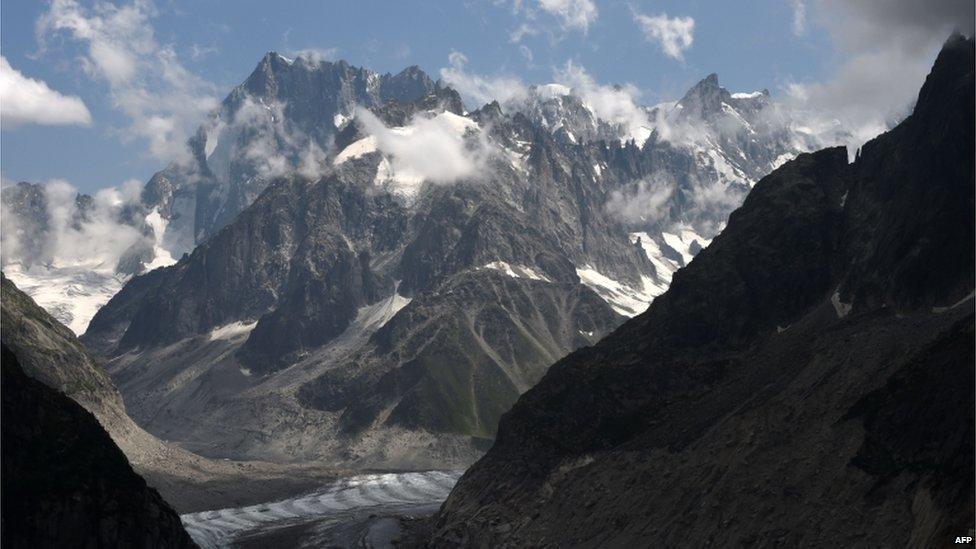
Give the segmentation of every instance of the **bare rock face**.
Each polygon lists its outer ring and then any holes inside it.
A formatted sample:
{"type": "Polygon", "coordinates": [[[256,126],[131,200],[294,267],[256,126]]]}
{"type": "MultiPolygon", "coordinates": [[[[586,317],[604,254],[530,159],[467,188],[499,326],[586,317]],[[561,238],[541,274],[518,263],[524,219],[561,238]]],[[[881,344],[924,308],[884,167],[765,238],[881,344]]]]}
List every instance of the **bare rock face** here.
{"type": "Polygon", "coordinates": [[[196,547],[184,529],[176,512],[133,471],[125,457],[93,415],[63,394],[24,374],[16,357],[4,343],[2,351],[2,409],[4,420],[2,435],[2,542],[5,547],[20,548],[49,547],[142,547],[183,548],[196,547]]]}
{"type": "Polygon", "coordinates": [[[955,36],[946,43],[923,87],[912,116],[866,145],[852,164],[840,148],[801,156],[762,179],[730,218],[727,228],[684,269],[647,312],[627,322],[595,346],[576,351],[560,361],[502,417],[494,447],[463,476],[427,532],[431,545],[508,547],[773,545],[816,546],[941,546],[972,528],[974,447],[974,217],[974,42],[955,36]]]}

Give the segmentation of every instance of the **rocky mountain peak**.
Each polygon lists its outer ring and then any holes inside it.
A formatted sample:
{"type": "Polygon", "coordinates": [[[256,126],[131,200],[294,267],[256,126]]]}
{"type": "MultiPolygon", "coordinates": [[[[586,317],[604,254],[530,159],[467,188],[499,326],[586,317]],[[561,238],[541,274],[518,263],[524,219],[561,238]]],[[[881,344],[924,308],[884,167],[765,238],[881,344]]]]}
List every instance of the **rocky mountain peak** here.
{"type": "Polygon", "coordinates": [[[719,85],[718,74],[711,73],[688,90],[678,103],[685,116],[696,116],[700,118],[706,118],[722,111],[722,103],[731,101],[731,94],[724,88],[719,85]]]}

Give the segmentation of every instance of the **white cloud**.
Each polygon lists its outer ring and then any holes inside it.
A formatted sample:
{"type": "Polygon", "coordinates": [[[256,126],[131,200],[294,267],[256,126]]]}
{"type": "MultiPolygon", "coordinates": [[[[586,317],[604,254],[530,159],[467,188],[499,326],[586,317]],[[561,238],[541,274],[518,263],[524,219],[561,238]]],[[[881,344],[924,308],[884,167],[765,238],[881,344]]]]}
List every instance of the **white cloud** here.
{"type": "Polygon", "coordinates": [[[468,60],[466,56],[459,52],[454,51],[449,56],[449,67],[441,68],[440,73],[441,77],[446,83],[457,91],[467,100],[479,107],[493,100],[503,103],[525,97],[527,93],[527,87],[517,78],[504,76],[492,77],[485,77],[467,72],[466,67],[468,60]]]}
{"type": "Polygon", "coordinates": [[[683,52],[693,44],[694,19],[690,17],[679,17],[669,18],[666,13],[654,16],[649,16],[638,13],[633,14],[647,40],[659,43],[665,54],[679,61],[683,61],[683,52]]]}
{"type": "Polygon", "coordinates": [[[219,48],[215,46],[204,46],[197,44],[192,44],[189,50],[191,59],[197,61],[219,52],[219,48]]]}
{"type": "Polygon", "coordinates": [[[806,6],[804,0],[793,0],[793,10],[792,29],[795,36],[802,36],[806,31],[806,6]]]}
{"type": "Polygon", "coordinates": [[[562,69],[555,72],[554,76],[557,83],[570,87],[594,113],[599,118],[610,123],[620,125],[625,135],[631,135],[641,128],[651,128],[646,111],[637,104],[639,93],[633,85],[614,86],[600,85],[588,74],[584,68],[569,61],[562,69]]]}
{"type": "Polygon", "coordinates": [[[560,22],[564,29],[576,29],[586,32],[588,28],[598,17],[598,10],[592,0],[538,0],[539,7],[545,11],[555,16],[560,22]]]}
{"type": "Polygon", "coordinates": [[[355,115],[367,133],[375,137],[377,149],[392,158],[393,171],[400,177],[437,183],[450,183],[461,179],[475,177],[487,160],[491,150],[484,137],[473,121],[446,111],[432,117],[417,114],[405,128],[389,128],[371,112],[363,108],[357,108],[355,115]],[[470,139],[466,137],[469,130],[477,132],[478,138],[470,139]]]}
{"type": "Polygon", "coordinates": [[[4,127],[11,128],[26,124],[55,125],[91,125],[91,114],[80,97],[64,95],[52,89],[43,81],[27,77],[12,67],[4,56],[0,56],[0,118],[4,127]]]}
{"type": "Polygon", "coordinates": [[[843,59],[836,69],[821,81],[789,82],[786,86],[787,100],[810,128],[824,128],[835,134],[838,127],[845,128],[848,134],[842,138],[852,151],[871,138],[892,126],[909,113],[911,107],[941,45],[954,29],[972,35],[975,6],[971,0],[952,0],[937,2],[919,2],[915,0],[889,0],[882,2],[852,2],[840,0],[823,0],[812,4],[814,19],[824,26],[834,46],[843,59]]]}
{"type": "Polygon", "coordinates": [[[65,180],[55,179],[43,184],[48,217],[45,226],[35,226],[4,207],[2,223],[3,265],[20,264],[27,268],[34,260],[55,268],[85,266],[95,270],[113,272],[121,256],[134,244],[145,238],[137,228],[121,221],[121,213],[124,208],[138,203],[141,184],[134,180],[125,182],[120,188],[109,188],[98,191],[93,197],[91,208],[81,213],[76,202],[78,190],[65,180]],[[22,249],[18,240],[19,236],[27,236],[34,244],[28,249],[22,249]]]}
{"type": "Polygon", "coordinates": [[[675,188],[674,182],[669,175],[663,172],[659,172],[649,177],[638,181],[632,184],[629,189],[612,191],[605,206],[606,210],[611,214],[627,223],[635,224],[652,223],[665,219],[668,213],[667,206],[675,188]]]}
{"type": "Polygon", "coordinates": [[[526,23],[523,23],[508,35],[511,43],[518,43],[526,36],[532,36],[538,34],[538,30],[534,27],[526,23]]]}
{"type": "Polygon", "coordinates": [[[174,48],[157,42],[149,20],[157,14],[154,6],[147,0],[135,0],[131,3],[120,5],[98,1],[89,10],[74,0],[54,0],[48,10],[37,20],[36,31],[43,52],[48,38],[54,35],[64,35],[88,47],[80,59],[82,67],[88,76],[106,82],[113,105],[130,119],[130,126],[122,135],[124,139],[145,139],[150,154],[163,161],[184,160],[190,158],[186,140],[206,114],[217,106],[214,86],[188,71],[180,62],[174,48]]]}
{"type": "MultiPolygon", "coordinates": [[[[235,137],[228,136],[235,148],[234,153],[241,153],[261,179],[268,180],[282,176],[294,171],[310,179],[317,179],[325,173],[324,160],[325,152],[302,132],[289,126],[284,115],[285,105],[281,103],[266,104],[247,97],[235,114],[229,133],[235,137]],[[246,149],[236,150],[240,143],[238,135],[245,135],[246,149]]],[[[231,157],[239,156],[233,153],[231,157]]]]}
{"type": "Polygon", "coordinates": [[[297,58],[302,59],[317,64],[324,62],[333,61],[338,58],[339,49],[335,47],[330,48],[307,48],[290,52],[297,58]]]}

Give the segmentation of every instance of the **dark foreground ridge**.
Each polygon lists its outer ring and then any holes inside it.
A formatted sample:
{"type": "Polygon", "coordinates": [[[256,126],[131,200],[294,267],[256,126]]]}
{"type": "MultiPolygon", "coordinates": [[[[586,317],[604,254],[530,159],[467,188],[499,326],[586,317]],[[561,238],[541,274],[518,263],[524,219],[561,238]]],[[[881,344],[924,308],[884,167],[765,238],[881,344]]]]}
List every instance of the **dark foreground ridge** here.
{"type": "Polygon", "coordinates": [[[921,91],[913,114],[897,127],[865,145],[853,164],[839,148],[798,157],[759,182],[720,236],[674,277],[671,288],[648,309],[593,347],[583,348],[560,361],[502,417],[495,446],[462,478],[430,526],[428,542],[438,546],[626,547],[785,546],[944,546],[973,530],[974,289],[973,41],[956,36],[947,41],[921,91]]]}
{"type": "Polygon", "coordinates": [[[3,344],[2,351],[2,411],[4,420],[2,434],[2,543],[5,548],[68,547],[136,547],[173,548],[196,547],[184,530],[177,513],[133,471],[125,457],[91,413],[64,395],[25,375],[15,355],[3,344]]]}

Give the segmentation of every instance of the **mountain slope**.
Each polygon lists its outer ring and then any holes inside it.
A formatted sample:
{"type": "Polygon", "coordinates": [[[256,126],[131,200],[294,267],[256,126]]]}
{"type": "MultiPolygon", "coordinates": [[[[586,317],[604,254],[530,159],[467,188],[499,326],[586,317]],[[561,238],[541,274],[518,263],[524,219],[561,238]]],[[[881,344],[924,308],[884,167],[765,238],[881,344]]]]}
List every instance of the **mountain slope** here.
{"type": "Polygon", "coordinates": [[[125,457],[93,416],[64,395],[25,375],[15,355],[3,344],[2,349],[2,395],[4,426],[2,432],[2,542],[5,547],[90,547],[94,546],[195,547],[172,508],[132,470],[125,457]]]}
{"type": "Polygon", "coordinates": [[[956,36],[948,41],[921,91],[913,114],[896,128],[865,145],[852,165],[841,148],[803,155],[762,179],[716,238],[648,309],[593,347],[580,350],[562,360],[503,417],[494,447],[462,477],[430,529],[436,545],[547,546],[692,546],[743,544],[941,546],[972,528],[974,304],[973,41],[956,36]]]}
{"type": "Polygon", "coordinates": [[[2,321],[1,341],[15,353],[24,372],[29,376],[66,395],[92,413],[139,474],[164,495],[169,503],[182,512],[210,508],[217,504],[258,502],[291,493],[335,478],[335,469],[310,464],[302,469],[257,462],[212,461],[186,451],[177,446],[163,442],[136,425],[128,414],[120,394],[103,367],[84,347],[73,334],[0,273],[0,317],[2,321]]]}

